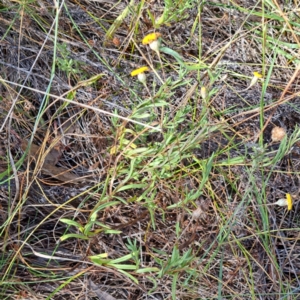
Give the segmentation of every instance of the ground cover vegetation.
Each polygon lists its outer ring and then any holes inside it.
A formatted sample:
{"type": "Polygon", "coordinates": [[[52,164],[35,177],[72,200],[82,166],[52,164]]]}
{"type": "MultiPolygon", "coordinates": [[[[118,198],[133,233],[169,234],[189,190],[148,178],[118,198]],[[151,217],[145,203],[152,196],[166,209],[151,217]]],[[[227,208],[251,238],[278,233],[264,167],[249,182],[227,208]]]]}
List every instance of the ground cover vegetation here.
{"type": "Polygon", "coordinates": [[[299,299],[300,255],[299,214],[300,100],[299,95],[300,3],[292,0],[237,1],[165,0],[13,0],[1,0],[0,5],[0,243],[1,299],[299,299]]]}

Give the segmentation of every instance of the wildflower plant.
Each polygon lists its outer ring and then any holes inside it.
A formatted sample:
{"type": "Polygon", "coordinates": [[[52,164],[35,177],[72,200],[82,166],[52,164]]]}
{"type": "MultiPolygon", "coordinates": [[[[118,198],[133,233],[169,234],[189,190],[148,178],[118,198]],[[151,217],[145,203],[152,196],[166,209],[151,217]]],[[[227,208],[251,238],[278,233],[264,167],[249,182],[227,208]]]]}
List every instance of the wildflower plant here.
{"type": "Polygon", "coordinates": [[[146,85],[146,76],[145,72],[150,70],[149,69],[147,66],[142,66],[144,67],[141,67],[132,71],[131,74],[132,78],[133,77],[137,76],[138,80],[145,85],[146,85]]]}
{"type": "Polygon", "coordinates": [[[144,45],[149,45],[149,47],[159,55],[160,40],[158,38],[162,35],[159,33],[150,33],[143,38],[142,43],[144,45]]]}
{"type": "Polygon", "coordinates": [[[137,76],[138,81],[140,81],[144,86],[151,98],[151,94],[149,89],[147,85],[147,78],[145,72],[148,72],[150,70],[149,67],[145,66],[138,68],[134,70],[131,72],[131,76],[133,77],[137,76]]]}
{"type": "MultiPolygon", "coordinates": [[[[162,69],[163,70],[163,66],[161,59],[160,52],[160,39],[161,35],[159,32],[155,32],[147,35],[143,38],[142,43],[144,45],[149,45],[150,49],[152,49],[157,55],[159,59],[162,69]]],[[[165,78],[164,70],[163,72],[164,78],[165,78]]]]}
{"type": "Polygon", "coordinates": [[[271,206],[276,205],[282,207],[287,207],[288,212],[289,211],[292,210],[293,204],[293,200],[291,194],[287,193],[285,198],[282,198],[273,203],[267,204],[267,206],[271,206]]]}
{"type": "Polygon", "coordinates": [[[263,75],[258,72],[253,72],[253,77],[251,81],[250,86],[248,88],[252,87],[253,86],[257,83],[259,79],[262,79],[263,75]]]}
{"type": "Polygon", "coordinates": [[[286,198],[280,199],[276,202],[273,204],[284,207],[285,206],[287,206],[287,209],[290,211],[292,209],[293,205],[293,201],[291,196],[289,193],[286,194],[286,198]]]}
{"type": "Polygon", "coordinates": [[[298,168],[293,147],[299,143],[300,129],[292,124],[285,112],[297,113],[297,92],[295,82],[286,85],[285,78],[295,78],[300,68],[295,50],[298,44],[290,34],[296,25],[295,6],[289,14],[278,14],[279,9],[268,9],[270,0],[256,7],[237,6],[233,1],[229,7],[215,3],[192,0],[156,1],[155,9],[146,1],[129,1],[124,5],[100,6],[93,2],[82,11],[83,18],[74,18],[73,3],[67,0],[63,5],[64,13],[47,6],[48,11],[41,13],[41,8],[16,2],[14,6],[5,5],[0,9],[7,23],[0,28],[3,32],[3,58],[21,73],[30,65],[30,81],[22,83],[23,91],[10,87],[18,82],[8,82],[0,96],[3,119],[12,115],[3,143],[0,154],[7,170],[1,171],[8,194],[0,198],[2,231],[2,296],[17,298],[35,298],[22,292],[37,291],[42,280],[58,287],[49,295],[43,290],[43,298],[67,297],[71,289],[75,299],[101,281],[104,289],[116,298],[122,298],[122,286],[127,287],[127,298],[155,298],[158,292],[163,299],[231,298],[235,296],[252,299],[290,295],[298,290],[299,283],[296,264],[299,221],[295,223],[292,194],[277,198],[278,187],[287,188],[286,182],[297,182],[298,168]],[[58,134],[59,128],[65,150],[59,162],[62,167],[71,167],[77,176],[88,173],[92,178],[74,186],[48,177],[44,183],[45,174],[33,172],[24,164],[12,161],[19,158],[18,148],[6,152],[6,145],[18,146],[13,131],[28,139],[38,139],[44,149],[58,134]],[[45,97],[36,116],[33,111],[23,111],[23,102],[32,100],[35,106],[44,92],[45,97]],[[271,143],[264,139],[274,119],[280,126],[271,131],[271,143]],[[6,177],[13,172],[21,184],[6,184],[6,177]],[[118,66],[118,62],[130,78],[134,84],[128,84],[118,66]],[[272,27],[284,27],[278,40],[272,27]],[[41,254],[38,260],[34,262],[35,249],[52,255],[41,254]],[[91,283],[79,289],[78,282],[83,282],[82,276],[91,283]],[[273,204],[283,207],[271,212],[266,207],[273,204]],[[234,95],[240,88],[250,91],[244,95],[234,95]],[[281,103],[286,106],[273,116],[273,112],[281,103]],[[270,279],[269,268],[276,276],[276,284],[270,279]],[[262,72],[247,73],[251,65],[262,72]],[[138,61],[145,61],[133,71],[132,64],[138,61]],[[79,272],[67,272],[75,263],[79,272]],[[142,32],[150,32],[145,37],[135,40],[142,32]],[[63,122],[72,124],[71,129],[64,129],[63,122]],[[272,100],[265,96],[271,87],[272,100]],[[271,122],[264,137],[266,121],[271,122]],[[95,39],[103,36],[104,45],[95,39]],[[22,282],[15,281],[16,276],[22,276],[22,282]],[[247,78],[247,84],[236,77],[247,78]],[[281,219],[288,212],[289,220],[281,219]],[[261,254],[262,260],[257,261],[257,253],[261,254]],[[235,11],[237,19],[230,18],[235,11]],[[227,56],[236,58],[228,62],[227,56]],[[288,229],[285,235],[278,232],[288,229]],[[255,45],[259,51],[253,54],[255,45]],[[48,22],[49,17],[57,23],[48,22]],[[258,132],[262,138],[257,142],[258,132]]]}
{"type": "Polygon", "coordinates": [[[243,90],[239,91],[240,92],[244,92],[248,90],[254,86],[258,81],[258,80],[262,80],[263,76],[258,72],[253,72],[253,76],[252,78],[249,86],[243,90]]]}

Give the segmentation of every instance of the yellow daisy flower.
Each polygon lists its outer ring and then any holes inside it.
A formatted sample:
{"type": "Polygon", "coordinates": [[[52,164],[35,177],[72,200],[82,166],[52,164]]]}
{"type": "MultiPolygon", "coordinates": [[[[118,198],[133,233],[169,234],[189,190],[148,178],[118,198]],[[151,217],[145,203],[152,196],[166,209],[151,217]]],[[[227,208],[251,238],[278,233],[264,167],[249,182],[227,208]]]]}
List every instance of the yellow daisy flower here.
{"type": "Polygon", "coordinates": [[[263,77],[262,74],[261,74],[258,72],[253,72],[254,77],[261,78],[263,77]]]}
{"type": "Polygon", "coordinates": [[[293,201],[291,196],[288,192],[286,195],[287,204],[288,208],[288,210],[291,210],[293,205],[293,201]]]}
{"type": "Polygon", "coordinates": [[[160,33],[156,32],[152,33],[151,33],[147,35],[143,38],[142,43],[144,45],[150,44],[158,39],[161,35],[160,33]]]}
{"type": "Polygon", "coordinates": [[[136,69],[131,72],[131,75],[132,77],[137,76],[138,80],[144,84],[146,83],[146,77],[145,72],[150,70],[149,69],[147,66],[143,66],[143,67],[136,69]]]}
{"type": "Polygon", "coordinates": [[[290,210],[291,210],[293,205],[293,201],[291,196],[288,192],[286,195],[286,198],[284,199],[280,199],[276,202],[274,204],[281,206],[287,206],[287,209],[290,210]]]}
{"type": "Polygon", "coordinates": [[[133,77],[138,75],[147,71],[149,71],[149,68],[147,66],[143,66],[143,67],[136,69],[131,72],[131,76],[133,77]]]}
{"type": "Polygon", "coordinates": [[[254,75],[249,86],[250,87],[247,87],[244,91],[249,89],[255,85],[258,81],[260,79],[263,77],[259,72],[253,72],[253,76],[254,75]]]}

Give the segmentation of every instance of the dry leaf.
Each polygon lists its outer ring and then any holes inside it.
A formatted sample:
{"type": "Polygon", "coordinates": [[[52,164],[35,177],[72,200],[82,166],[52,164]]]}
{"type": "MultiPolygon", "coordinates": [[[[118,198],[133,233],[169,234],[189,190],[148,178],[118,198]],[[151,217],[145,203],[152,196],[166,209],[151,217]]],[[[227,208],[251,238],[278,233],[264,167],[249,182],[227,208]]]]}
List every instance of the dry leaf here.
{"type": "MultiPolygon", "coordinates": [[[[42,173],[43,173],[63,182],[73,182],[82,181],[82,178],[61,167],[59,167],[55,166],[59,159],[61,155],[61,153],[59,150],[52,148],[46,156],[44,160],[43,164],[41,168],[42,173]]],[[[41,149],[39,146],[32,143],[29,151],[29,155],[31,159],[35,160],[39,156],[41,149]]],[[[25,151],[27,147],[27,143],[26,141],[22,141],[21,147],[23,151],[25,151]]]]}

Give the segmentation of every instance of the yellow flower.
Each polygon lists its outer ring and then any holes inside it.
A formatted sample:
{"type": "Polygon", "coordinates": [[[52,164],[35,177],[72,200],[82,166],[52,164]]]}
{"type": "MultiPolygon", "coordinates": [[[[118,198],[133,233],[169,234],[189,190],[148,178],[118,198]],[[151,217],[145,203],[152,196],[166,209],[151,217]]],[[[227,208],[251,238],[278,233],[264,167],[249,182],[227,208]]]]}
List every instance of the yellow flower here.
{"type": "Polygon", "coordinates": [[[147,66],[143,66],[143,67],[136,69],[131,72],[131,75],[132,77],[137,76],[138,80],[144,84],[146,83],[146,77],[145,72],[150,70],[149,69],[147,66]]]}
{"type": "Polygon", "coordinates": [[[149,68],[147,66],[143,66],[143,67],[136,69],[131,72],[131,76],[133,77],[138,75],[147,71],[149,71],[149,68]]]}
{"type": "Polygon", "coordinates": [[[293,205],[293,201],[291,196],[288,192],[286,195],[287,204],[288,208],[288,210],[291,210],[293,205]]]}
{"type": "Polygon", "coordinates": [[[276,202],[274,204],[281,206],[287,206],[287,209],[290,210],[291,210],[293,205],[293,201],[291,196],[288,192],[286,195],[286,198],[284,199],[280,199],[276,202]]]}
{"type": "Polygon", "coordinates": [[[142,43],[144,45],[150,44],[158,39],[161,35],[160,33],[156,32],[152,33],[151,33],[147,35],[143,38],[142,43]]]}
{"type": "Polygon", "coordinates": [[[261,74],[257,72],[253,72],[253,76],[254,75],[249,86],[246,90],[250,89],[251,87],[255,85],[255,84],[259,81],[257,80],[262,78],[262,75],[261,74]]]}
{"type": "Polygon", "coordinates": [[[262,74],[261,74],[258,72],[253,72],[254,77],[261,78],[263,77],[262,74]]]}

